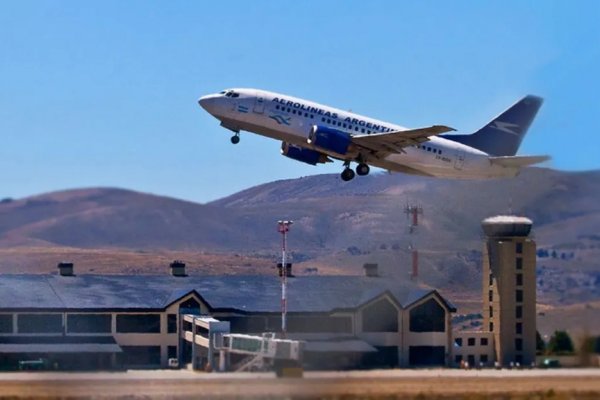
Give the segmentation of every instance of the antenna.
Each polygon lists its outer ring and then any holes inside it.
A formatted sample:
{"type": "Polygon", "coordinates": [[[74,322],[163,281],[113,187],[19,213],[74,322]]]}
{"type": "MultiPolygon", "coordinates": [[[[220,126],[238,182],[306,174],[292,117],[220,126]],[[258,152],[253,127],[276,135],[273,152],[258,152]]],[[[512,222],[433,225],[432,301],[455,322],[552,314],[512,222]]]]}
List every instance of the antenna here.
{"type": "Polygon", "coordinates": [[[278,220],[278,232],[282,234],[282,267],[280,275],[281,275],[281,303],[282,323],[281,327],[282,335],[285,339],[287,331],[287,323],[286,319],[287,315],[287,277],[288,273],[287,258],[286,249],[287,251],[287,235],[293,222],[294,221],[282,220],[278,220]]]}

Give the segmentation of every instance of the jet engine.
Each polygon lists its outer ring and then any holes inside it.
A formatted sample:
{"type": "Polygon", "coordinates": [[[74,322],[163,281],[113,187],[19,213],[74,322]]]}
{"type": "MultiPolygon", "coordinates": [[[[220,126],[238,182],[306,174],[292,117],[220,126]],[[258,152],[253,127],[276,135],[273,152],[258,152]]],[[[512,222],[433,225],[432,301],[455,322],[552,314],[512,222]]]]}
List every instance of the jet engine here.
{"type": "Polygon", "coordinates": [[[308,143],[326,150],[343,155],[347,153],[351,143],[351,138],[350,134],[334,129],[317,125],[313,125],[311,128],[308,139],[308,143]]]}
{"type": "Polygon", "coordinates": [[[304,148],[290,144],[283,141],[281,151],[282,155],[292,159],[306,163],[311,165],[315,165],[318,163],[325,163],[330,161],[326,155],[314,150],[304,148]]]}

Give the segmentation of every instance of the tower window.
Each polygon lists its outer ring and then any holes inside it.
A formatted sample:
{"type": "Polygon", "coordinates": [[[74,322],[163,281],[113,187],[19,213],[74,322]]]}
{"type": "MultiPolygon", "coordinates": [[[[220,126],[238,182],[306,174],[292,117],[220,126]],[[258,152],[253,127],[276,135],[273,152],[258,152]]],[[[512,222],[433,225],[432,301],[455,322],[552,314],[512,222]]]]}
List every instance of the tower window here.
{"type": "Polygon", "coordinates": [[[518,286],[522,286],[523,284],[523,274],[520,274],[520,273],[516,275],[516,285],[518,286]]]}
{"type": "Polygon", "coordinates": [[[516,268],[517,270],[521,270],[523,265],[523,259],[521,257],[517,257],[519,258],[516,258],[516,268]]]}
{"type": "Polygon", "coordinates": [[[516,290],[515,295],[516,293],[516,302],[522,302],[523,300],[523,290],[516,290]]]}
{"type": "Polygon", "coordinates": [[[517,254],[522,254],[523,252],[523,243],[519,242],[517,242],[516,245],[515,250],[517,254]]]}
{"type": "Polygon", "coordinates": [[[521,322],[517,322],[515,328],[516,328],[515,331],[516,329],[516,334],[522,334],[522,324],[521,322]]]}
{"type": "Polygon", "coordinates": [[[516,318],[522,318],[522,313],[523,315],[522,309],[523,311],[522,306],[517,306],[516,308],[516,312],[515,314],[516,318]]]}

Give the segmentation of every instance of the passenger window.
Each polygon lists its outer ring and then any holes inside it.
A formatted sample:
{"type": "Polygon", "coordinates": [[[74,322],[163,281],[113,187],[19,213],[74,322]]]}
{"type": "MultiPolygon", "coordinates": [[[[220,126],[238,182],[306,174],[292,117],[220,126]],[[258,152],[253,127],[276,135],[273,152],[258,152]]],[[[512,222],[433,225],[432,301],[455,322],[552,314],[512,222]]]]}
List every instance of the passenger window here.
{"type": "Polygon", "coordinates": [[[308,117],[308,113],[305,113],[304,116],[307,117],[308,117]]]}
{"type": "Polygon", "coordinates": [[[296,114],[296,110],[292,110],[292,113],[295,114],[296,114]]]}
{"type": "Polygon", "coordinates": [[[346,124],[344,122],[343,127],[346,128],[346,124]]]}
{"type": "Polygon", "coordinates": [[[325,122],[325,118],[323,116],[322,118],[322,122],[325,122]]]}
{"type": "Polygon", "coordinates": [[[361,128],[361,133],[365,133],[365,129],[363,128],[361,128]]]}
{"type": "Polygon", "coordinates": [[[279,110],[280,107],[278,106],[280,105],[276,105],[276,110],[279,110]]]}
{"type": "Polygon", "coordinates": [[[314,117],[313,113],[312,115],[311,113],[310,118],[313,119],[314,117]]]}
{"type": "Polygon", "coordinates": [[[290,108],[287,108],[287,111],[288,113],[292,111],[291,110],[290,108]]]}
{"type": "Polygon", "coordinates": [[[355,131],[358,131],[360,129],[357,127],[355,127],[355,131]]]}
{"type": "Polygon", "coordinates": [[[366,132],[369,134],[371,134],[371,131],[369,130],[366,132]]]}

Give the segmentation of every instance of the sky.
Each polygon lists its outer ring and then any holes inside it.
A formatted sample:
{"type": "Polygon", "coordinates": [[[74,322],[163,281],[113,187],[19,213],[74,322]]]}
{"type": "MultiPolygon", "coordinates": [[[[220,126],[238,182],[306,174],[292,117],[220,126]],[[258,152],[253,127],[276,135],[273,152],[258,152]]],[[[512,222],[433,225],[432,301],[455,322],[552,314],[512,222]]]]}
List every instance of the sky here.
{"type": "Polygon", "coordinates": [[[546,99],[518,154],[547,154],[553,157],[549,167],[572,171],[600,169],[600,130],[596,119],[600,114],[600,2],[596,1],[280,1],[0,1],[0,7],[0,197],[18,198],[50,191],[84,187],[119,187],[202,202],[207,202],[265,182],[316,174],[341,172],[342,164],[314,167],[280,156],[280,142],[243,132],[240,144],[232,146],[229,132],[196,104],[199,96],[232,87],[252,87],[289,94],[412,128],[444,123],[463,133],[474,132],[525,94],[536,94],[546,99]]]}

